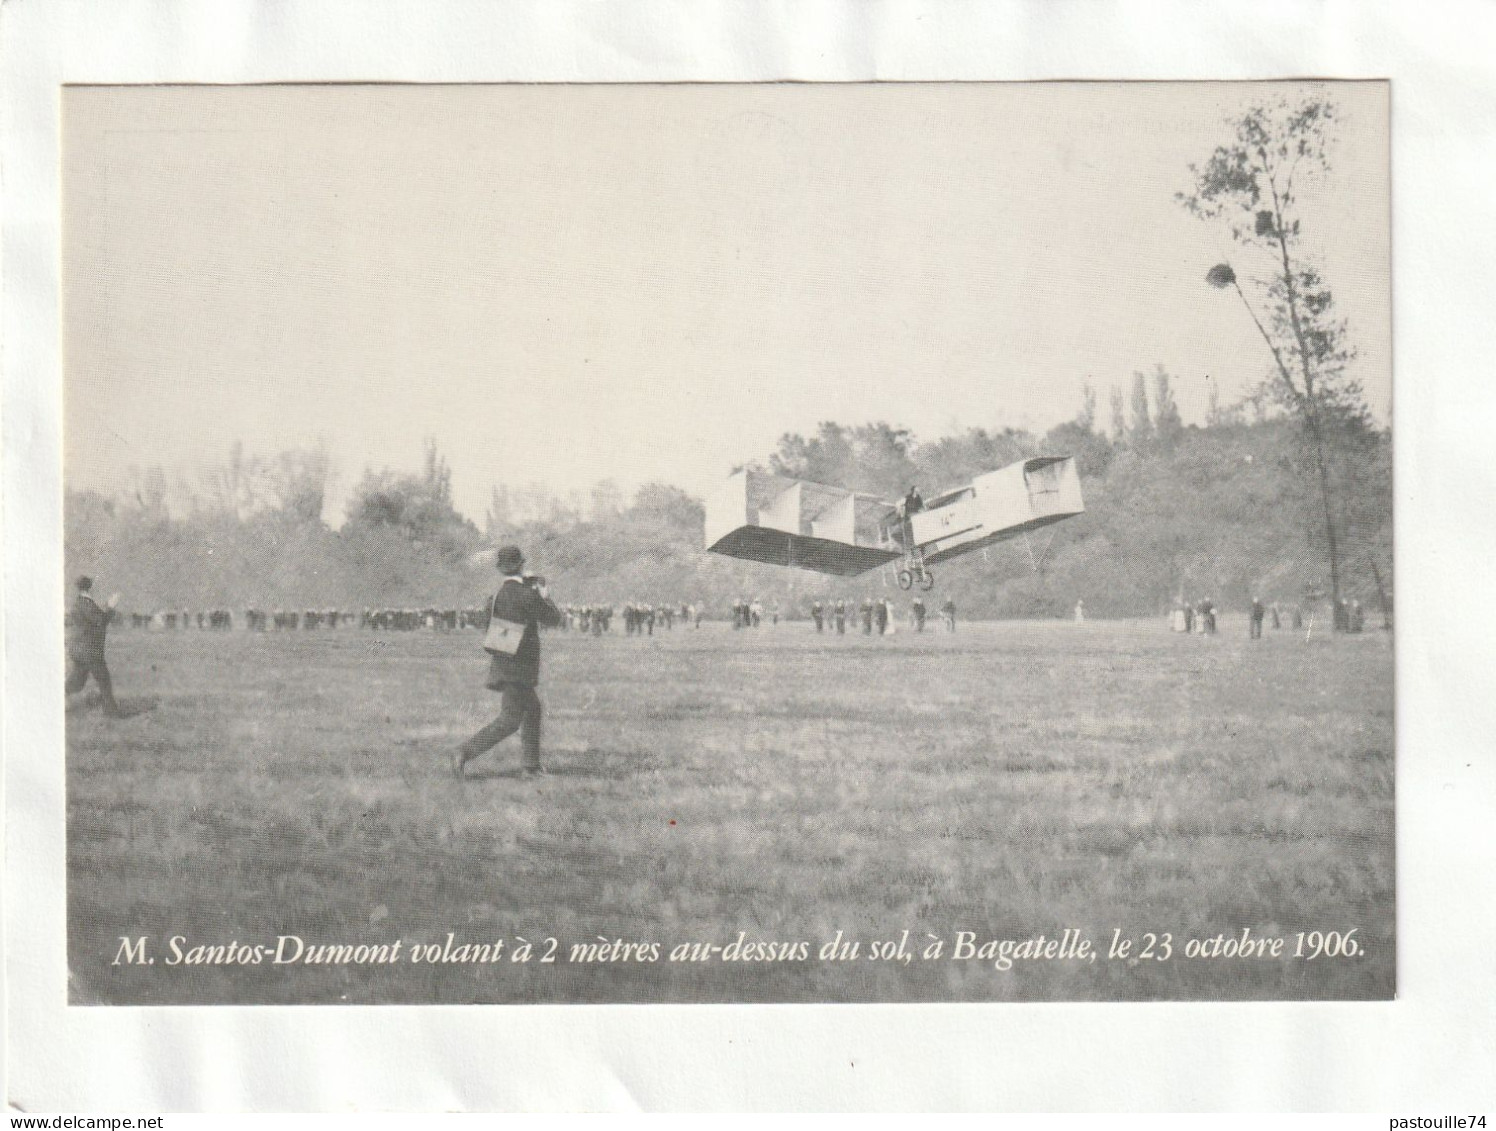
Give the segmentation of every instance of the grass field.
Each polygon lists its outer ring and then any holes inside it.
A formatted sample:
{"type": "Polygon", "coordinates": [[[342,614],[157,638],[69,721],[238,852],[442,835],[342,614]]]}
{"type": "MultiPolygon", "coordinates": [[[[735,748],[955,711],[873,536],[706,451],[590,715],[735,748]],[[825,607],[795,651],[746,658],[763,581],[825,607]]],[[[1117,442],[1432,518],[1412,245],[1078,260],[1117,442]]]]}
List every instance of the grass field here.
{"type": "Polygon", "coordinates": [[[1336,638],[1279,632],[1250,644],[1243,621],[1227,618],[1219,638],[1176,637],[1154,622],[971,624],[954,635],[818,636],[801,623],[736,633],[718,624],[641,638],[546,635],[547,778],[519,779],[517,738],[452,778],[447,750],[497,711],[476,634],[331,632],[292,634],[116,632],[109,645],[116,689],[142,713],[119,722],[75,701],[67,721],[70,962],[74,1003],[1000,1000],[1377,998],[1393,993],[1393,659],[1388,635],[1336,638]],[[294,933],[306,944],[403,945],[394,963],[171,965],[168,943],[267,945],[294,933]],[[991,961],[951,957],[958,930],[985,940],[1057,937],[1069,927],[1091,940],[1098,957],[1021,960],[1003,972],[991,961]],[[807,942],[806,959],[669,961],[677,943],[728,944],[807,942]],[[1287,939],[1283,958],[1186,957],[1188,940],[1242,933],[1287,939]],[[412,949],[452,934],[452,945],[506,943],[499,961],[408,961],[412,949]],[[1351,930],[1360,955],[1292,959],[1297,932],[1351,930]],[[571,960],[571,946],[603,940],[660,944],[659,960],[571,960]],[[912,961],[869,959],[870,945],[907,932],[912,961]],[[861,944],[857,959],[820,960],[819,948],[838,933],[861,944]],[[115,962],[123,938],[142,937],[155,964],[115,962]],[[1135,942],[1131,959],[1106,957],[1114,928],[1135,942]],[[509,961],[520,936],[536,946],[531,962],[509,961]],[[932,934],[946,940],[942,958],[920,957],[932,934]],[[1158,936],[1150,959],[1136,960],[1148,932],[1158,936]]]}

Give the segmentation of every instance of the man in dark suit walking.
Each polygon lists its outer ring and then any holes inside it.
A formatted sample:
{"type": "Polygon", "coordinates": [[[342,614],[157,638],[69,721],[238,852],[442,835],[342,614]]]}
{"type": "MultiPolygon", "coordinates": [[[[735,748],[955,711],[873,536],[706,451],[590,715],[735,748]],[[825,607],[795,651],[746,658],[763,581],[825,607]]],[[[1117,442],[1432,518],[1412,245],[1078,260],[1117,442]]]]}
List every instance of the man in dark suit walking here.
{"type": "Polygon", "coordinates": [[[523,627],[520,642],[513,654],[489,649],[491,659],[486,687],[502,694],[500,715],[451,753],[453,772],[463,778],[465,764],[519,730],[522,744],[522,775],[542,776],[540,752],[542,705],[536,693],[540,664],[539,626],[556,627],[561,621],[560,609],[549,599],[544,579],[524,577],[524,557],[518,546],[508,545],[498,551],[496,564],[504,580],[489,606],[485,632],[494,619],[523,627]]]}
{"type": "Polygon", "coordinates": [[[65,684],[65,694],[73,694],[82,690],[91,675],[98,687],[104,715],[118,718],[123,714],[113,695],[111,678],[105,659],[105,643],[107,627],[113,617],[118,595],[112,595],[105,607],[100,607],[91,596],[92,578],[80,575],[75,582],[78,592],[71,611],[67,634],[68,667],[65,684]]]}

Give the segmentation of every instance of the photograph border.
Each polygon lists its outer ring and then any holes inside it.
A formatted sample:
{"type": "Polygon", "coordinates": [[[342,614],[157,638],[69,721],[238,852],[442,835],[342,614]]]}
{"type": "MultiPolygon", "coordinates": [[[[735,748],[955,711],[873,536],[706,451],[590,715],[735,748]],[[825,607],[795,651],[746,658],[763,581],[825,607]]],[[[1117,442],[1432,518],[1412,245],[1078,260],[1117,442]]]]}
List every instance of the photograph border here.
{"type": "Polygon", "coordinates": [[[1493,118],[1488,63],[1471,54],[1496,15],[1471,4],[1422,20],[1383,5],[1327,14],[1315,5],[1207,17],[1186,4],[1100,9],[1042,5],[808,5],[780,22],[745,4],[516,2],[479,19],[462,3],[292,5],[265,17],[247,1],[203,10],[141,0],[100,8],[61,2],[0,7],[5,44],[3,296],[4,730],[6,817],[6,1002],[11,1106],[31,1109],[401,1110],[607,1108],[1364,1110],[1491,1100],[1480,1053],[1491,1044],[1496,908],[1468,885],[1490,882],[1492,766],[1476,757],[1494,722],[1488,687],[1492,613],[1444,601],[1479,578],[1493,540],[1479,490],[1493,393],[1459,377],[1492,353],[1477,280],[1493,257],[1491,230],[1472,227],[1487,193],[1493,118]],[[1399,1000],[1387,1003],[1324,1004],[348,1007],[77,1008],[66,1003],[61,670],[61,483],[57,92],[60,83],[367,81],[820,81],[1091,78],[1228,79],[1316,76],[1393,80],[1394,398],[1400,588],[1397,669],[1399,1000]]]}

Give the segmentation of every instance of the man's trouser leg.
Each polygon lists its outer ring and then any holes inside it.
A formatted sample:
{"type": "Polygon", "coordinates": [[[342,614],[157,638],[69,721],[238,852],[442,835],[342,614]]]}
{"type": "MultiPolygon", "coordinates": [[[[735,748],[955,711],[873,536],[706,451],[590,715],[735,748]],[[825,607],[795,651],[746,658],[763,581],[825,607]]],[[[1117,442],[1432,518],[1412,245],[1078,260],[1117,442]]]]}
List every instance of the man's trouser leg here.
{"type": "Polygon", "coordinates": [[[75,694],[83,689],[87,682],[89,671],[88,665],[70,657],[68,663],[65,685],[65,694],[70,695],[75,694]]]}
{"type": "Polygon", "coordinates": [[[533,688],[521,688],[525,702],[521,728],[522,756],[522,767],[527,770],[537,770],[541,768],[541,737],[543,708],[538,696],[533,688]]]}
{"type": "MultiPolygon", "coordinates": [[[[529,704],[532,700],[538,705],[533,690],[514,684],[504,684],[502,689],[501,713],[491,722],[479,730],[460,747],[464,761],[472,760],[521,729],[525,721],[529,704]]],[[[538,723],[537,719],[535,738],[538,758],[538,723]]]]}
{"type": "Polygon", "coordinates": [[[83,660],[69,657],[65,684],[65,693],[69,695],[77,693],[84,688],[89,677],[93,677],[100,691],[101,705],[105,713],[112,715],[119,714],[120,710],[112,691],[112,680],[106,664],[103,660],[83,660]]]}
{"type": "Polygon", "coordinates": [[[119,715],[121,711],[114,697],[112,689],[112,680],[106,663],[101,659],[91,665],[89,670],[100,690],[102,707],[106,715],[119,715]]]}

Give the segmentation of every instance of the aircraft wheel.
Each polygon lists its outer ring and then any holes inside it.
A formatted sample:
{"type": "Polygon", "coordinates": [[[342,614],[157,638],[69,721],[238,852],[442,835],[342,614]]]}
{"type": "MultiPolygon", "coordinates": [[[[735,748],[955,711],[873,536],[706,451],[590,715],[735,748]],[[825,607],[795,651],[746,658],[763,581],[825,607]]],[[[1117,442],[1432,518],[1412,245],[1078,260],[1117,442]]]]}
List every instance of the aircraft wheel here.
{"type": "Polygon", "coordinates": [[[901,590],[909,590],[913,584],[913,576],[910,571],[901,569],[897,572],[896,576],[897,584],[901,590]]]}
{"type": "Polygon", "coordinates": [[[935,583],[933,575],[929,570],[923,572],[921,580],[921,588],[926,591],[932,590],[935,583]]]}

